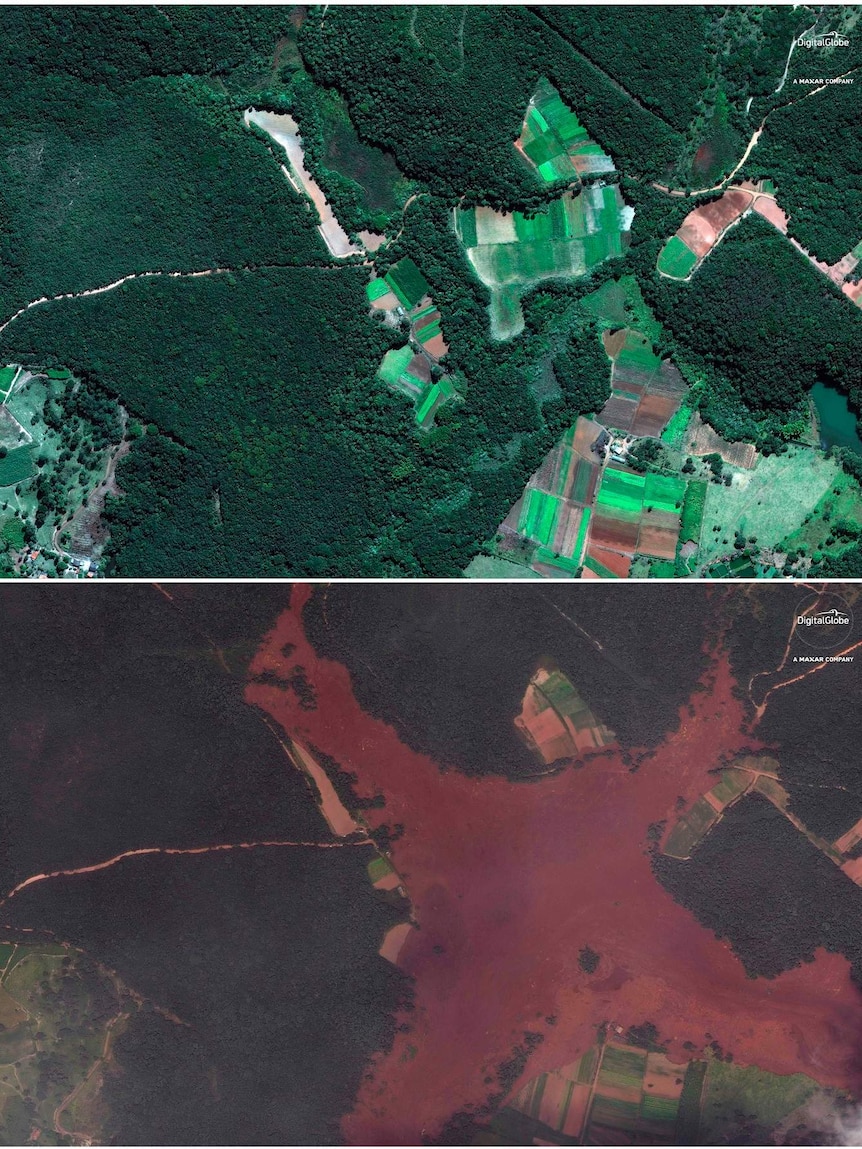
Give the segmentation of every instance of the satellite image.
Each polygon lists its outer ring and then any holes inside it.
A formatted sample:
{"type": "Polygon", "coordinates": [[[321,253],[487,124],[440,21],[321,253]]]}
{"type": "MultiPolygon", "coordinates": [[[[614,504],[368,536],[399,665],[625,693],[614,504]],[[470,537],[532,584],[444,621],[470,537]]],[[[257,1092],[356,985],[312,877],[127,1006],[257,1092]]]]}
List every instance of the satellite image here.
{"type": "Polygon", "coordinates": [[[0,19],[0,574],[22,578],[325,577],[553,579],[840,578],[862,576],[862,372],[862,146],[859,133],[862,30],[859,5],[328,5],[7,6],[0,19]]]}
{"type": "Polygon", "coordinates": [[[585,586],[504,584],[193,584],[9,585],[0,597],[4,641],[0,820],[0,1142],[13,1145],[753,1145],[858,1144],[862,1128],[862,823],[859,586],[850,583],[585,586]]]}

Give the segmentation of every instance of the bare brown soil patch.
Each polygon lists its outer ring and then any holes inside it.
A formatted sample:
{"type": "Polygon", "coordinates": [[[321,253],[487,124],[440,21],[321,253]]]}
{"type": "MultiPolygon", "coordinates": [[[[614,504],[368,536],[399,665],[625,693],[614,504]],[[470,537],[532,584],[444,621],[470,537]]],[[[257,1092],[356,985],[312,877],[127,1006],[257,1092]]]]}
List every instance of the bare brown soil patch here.
{"type": "Polygon", "coordinates": [[[602,333],[602,339],[605,350],[608,356],[611,360],[615,360],[625,344],[626,334],[626,329],[621,329],[614,332],[606,331],[602,333]]]}
{"type": "Polygon", "coordinates": [[[630,431],[636,417],[638,408],[638,401],[623,398],[613,394],[603,408],[601,414],[602,421],[609,426],[625,432],[630,431]]]}
{"type": "Polygon", "coordinates": [[[656,558],[672,560],[675,558],[679,530],[678,526],[674,529],[663,528],[644,521],[640,528],[637,547],[639,552],[656,558]]]}
{"type": "Polygon", "coordinates": [[[637,548],[639,529],[639,520],[627,521],[599,513],[595,513],[591,519],[590,538],[593,545],[602,546],[612,550],[620,550],[633,554],[637,548]]]}
{"type": "Polygon", "coordinates": [[[649,436],[658,437],[679,406],[679,399],[650,393],[645,395],[640,403],[632,427],[632,433],[638,436],[649,436]]]}
{"type": "Polygon", "coordinates": [[[788,216],[778,205],[772,197],[761,195],[757,195],[753,209],[783,234],[787,235],[788,223],[788,216]]]}
{"type": "Polygon", "coordinates": [[[414,927],[409,923],[402,923],[391,928],[386,934],[379,951],[380,956],[393,964],[397,964],[400,954],[414,927]]]}

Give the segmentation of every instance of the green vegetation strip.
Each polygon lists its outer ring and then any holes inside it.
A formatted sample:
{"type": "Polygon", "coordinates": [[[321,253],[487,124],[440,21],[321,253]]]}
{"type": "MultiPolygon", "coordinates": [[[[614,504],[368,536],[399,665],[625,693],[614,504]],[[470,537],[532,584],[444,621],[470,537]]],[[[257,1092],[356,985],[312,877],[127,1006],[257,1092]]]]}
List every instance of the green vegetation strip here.
{"type": "Polygon", "coordinates": [[[707,481],[701,480],[691,480],[687,485],[682,510],[680,536],[680,541],[699,543],[708,487],[707,481]]]}

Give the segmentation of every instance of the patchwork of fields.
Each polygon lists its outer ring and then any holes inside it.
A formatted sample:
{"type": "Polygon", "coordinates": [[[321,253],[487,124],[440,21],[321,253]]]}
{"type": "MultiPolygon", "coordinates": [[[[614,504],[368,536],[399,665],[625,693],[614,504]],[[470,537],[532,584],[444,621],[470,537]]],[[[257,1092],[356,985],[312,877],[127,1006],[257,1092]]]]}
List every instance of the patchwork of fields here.
{"type": "Polygon", "coordinates": [[[531,679],[524,696],[521,713],[515,719],[515,723],[528,745],[546,765],[558,760],[580,757],[591,751],[601,749],[615,741],[615,735],[594,714],[567,677],[561,672],[540,668],[531,679]]]}
{"type": "Polygon", "coordinates": [[[811,1106],[812,1121],[832,1123],[842,1101],[803,1073],[784,1076],[722,1060],[710,1050],[684,1065],[671,1061],[664,1053],[626,1044],[622,1039],[602,1040],[570,1064],[533,1078],[510,1099],[491,1125],[505,1143],[591,1146],[741,1144],[749,1126],[773,1130],[806,1122],[806,1106],[811,1106]]]}
{"type": "Polygon", "coordinates": [[[454,208],[454,228],[469,261],[479,278],[491,291],[490,317],[492,338],[509,339],[524,328],[519,298],[531,287],[549,278],[579,279],[605,260],[621,256],[628,246],[633,210],[626,206],[616,185],[593,184],[576,193],[569,190],[531,217],[520,212],[504,213],[488,207],[454,208]]]}
{"type": "Polygon", "coordinates": [[[458,398],[453,379],[437,370],[437,362],[449,352],[441,327],[442,318],[431,297],[429,284],[412,258],[404,257],[391,267],[385,275],[372,278],[366,288],[366,296],[373,310],[393,313],[397,317],[405,316],[410,327],[410,342],[401,347],[387,352],[378,370],[378,377],[389,387],[413,400],[416,423],[421,430],[428,431],[433,427],[435,414],[445,403],[458,398]]]}
{"type": "Polygon", "coordinates": [[[688,388],[678,369],[668,360],[661,360],[654,352],[650,341],[641,331],[626,328],[612,333],[606,332],[602,342],[612,362],[611,396],[597,418],[603,425],[637,437],[658,437],[677,413],[688,388]]]}
{"type": "Polygon", "coordinates": [[[675,1144],[681,1097],[689,1068],[672,1063],[664,1053],[649,1051],[617,1041],[604,1041],[571,1064],[533,1079],[510,1100],[502,1118],[504,1125],[509,1111],[530,1119],[522,1131],[533,1133],[533,1143],[603,1145],[647,1144],[656,1145],[675,1144]]]}
{"type": "Polygon", "coordinates": [[[561,180],[580,182],[580,176],[607,173],[615,171],[612,159],[591,139],[575,113],[567,107],[550,81],[542,77],[528,107],[521,134],[515,145],[518,150],[536,171],[543,183],[548,184],[561,180]]]}

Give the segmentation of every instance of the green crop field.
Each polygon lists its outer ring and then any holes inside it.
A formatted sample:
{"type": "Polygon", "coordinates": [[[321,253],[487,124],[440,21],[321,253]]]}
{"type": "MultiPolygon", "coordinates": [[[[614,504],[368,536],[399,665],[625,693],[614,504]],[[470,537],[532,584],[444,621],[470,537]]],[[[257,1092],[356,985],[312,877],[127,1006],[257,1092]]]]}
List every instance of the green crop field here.
{"type": "Polygon", "coordinates": [[[373,884],[377,881],[391,873],[393,868],[387,859],[383,856],[379,856],[368,863],[367,870],[369,878],[373,884]]]}
{"type": "Polygon", "coordinates": [[[647,376],[655,375],[661,368],[661,360],[655,354],[648,338],[640,332],[631,329],[626,332],[625,342],[615,360],[615,369],[620,370],[636,371],[647,376]]]}
{"type": "Polygon", "coordinates": [[[644,1094],[641,1099],[641,1116],[647,1120],[665,1122],[671,1126],[675,1125],[679,1109],[679,1099],[669,1098],[648,1094],[644,1094]]]}
{"type": "MultiPolygon", "coordinates": [[[[407,367],[413,358],[414,354],[411,346],[407,345],[405,347],[388,351],[385,356],[378,370],[379,377],[389,386],[398,387],[401,376],[406,373],[407,367]]],[[[421,385],[422,380],[416,380],[417,385],[421,385]]]]}
{"type": "Polygon", "coordinates": [[[552,540],[556,526],[560,503],[556,497],[534,488],[528,488],[521,511],[518,528],[520,533],[545,545],[552,540]]]}
{"type": "Polygon", "coordinates": [[[657,269],[663,274],[671,278],[682,280],[686,279],[691,273],[698,261],[697,257],[677,235],[672,235],[664,246],[658,256],[657,269]]]}
{"type": "Polygon", "coordinates": [[[590,1112],[590,1126],[597,1125],[606,1126],[616,1130],[632,1130],[637,1128],[640,1116],[639,1102],[606,1097],[596,1093],[590,1112]]]}
{"type": "Polygon", "coordinates": [[[5,457],[0,458],[0,487],[10,487],[29,478],[34,473],[31,444],[10,450],[5,457]]]}
{"type": "Polygon", "coordinates": [[[370,281],[366,288],[366,294],[369,302],[373,302],[389,292],[391,289],[385,278],[379,277],[370,281]]]}
{"type": "Polygon", "coordinates": [[[687,1067],[679,1103],[679,1108],[677,1121],[676,1140],[678,1145],[696,1145],[700,1143],[699,1136],[701,1097],[708,1066],[706,1061],[691,1061],[687,1067]]]}
{"type": "Polygon", "coordinates": [[[416,264],[410,257],[404,257],[390,269],[384,278],[405,308],[412,309],[430,290],[429,284],[416,264]]]}
{"type": "Polygon", "coordinates": [[[644,475],[627,472],[610,465],[604,470],[597,498],[597,507],[601,507],[605,512],[621,517],[637,517],[641,513],[646,480],[644,475]]]}
{"type": "Polygon", "coordinates": [[[720,782],[712,788],[712,792],[723,805],[728,802],[737,795],[743,792],[748,786],[750,779],[748,775],[738,770],[728,770],[723,772],[720,782]]]}
{"type": "Polygon", "coordinates": [[[654,510],[676,514],[680,514],[686,489],[686,481],[676,476],[668,476],[650,473],[646,477],[643,501],[644,508],[650,507],[654,510]]]}
{"type": "Polygon", "coordinates": [[[18,550],[24,545],[24,531],[22,521],[16,518],[11,518],[2,523],[2,539],[7,542],[12,550],[18,550]]]}

